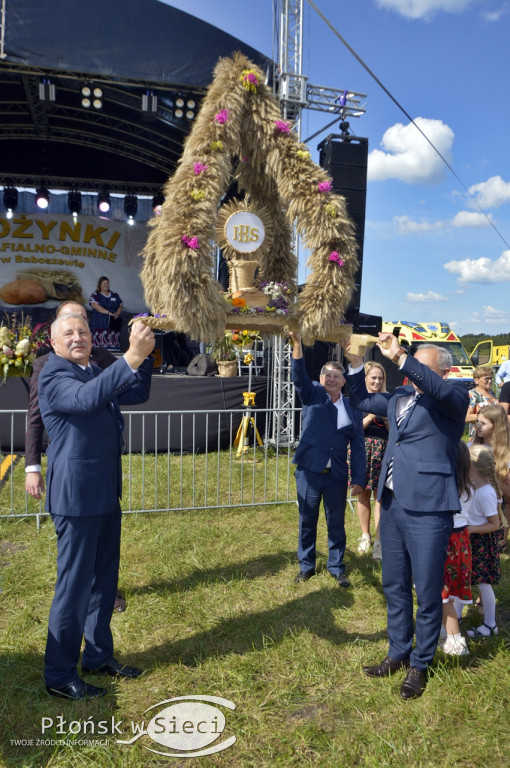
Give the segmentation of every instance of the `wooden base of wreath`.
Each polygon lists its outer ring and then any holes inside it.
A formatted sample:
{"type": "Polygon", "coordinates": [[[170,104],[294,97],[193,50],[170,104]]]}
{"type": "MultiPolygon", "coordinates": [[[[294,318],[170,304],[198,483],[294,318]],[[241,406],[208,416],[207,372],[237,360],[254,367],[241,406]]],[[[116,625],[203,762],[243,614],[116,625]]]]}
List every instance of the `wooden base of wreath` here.
{"type": "MultiPolygon", "coordinates": [[[[257,331],[262,335],[273,335],[284,334],[289,331],[299,331],[299,324],[296,319],[280,315],[258,313],[254,314],[241,312],[227,315],[225,326],[226,330],[235,330],[246,329],[257,331]]],[[[325,337],[317,337],[316,340],[334,343],[340,343],[351,336],[353,331],[352,324],[341,324],[325,337]]],[[[130,323],[140,320],[153,329],[168,331],[175,330],[175,323],[169,318],[158,318],[150,316],[133,318],[130,323]]]]}

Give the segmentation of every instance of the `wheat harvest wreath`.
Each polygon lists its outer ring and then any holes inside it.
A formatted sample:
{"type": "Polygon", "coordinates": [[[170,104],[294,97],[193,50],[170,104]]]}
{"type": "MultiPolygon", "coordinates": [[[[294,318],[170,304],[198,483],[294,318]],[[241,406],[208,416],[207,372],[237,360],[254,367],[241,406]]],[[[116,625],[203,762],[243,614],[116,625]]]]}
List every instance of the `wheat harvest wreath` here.
{"type": "Polygon", "coordinates": [[[316,338],[337,341],[349,333],[350,327],[341,324],[354,287],[354,276],[358,265],[353,225],[347,214],[345,199],[334,192],[326,171],[312,161],[308,147],[299,141],[288,122],[281,120],[278,103],[265,83],[261,72],[242,54],[219,60],[213,79],[185,144],[178,168],[165,187],[161,215],[150,222],[150,232],[143,253],[144,260],[141,275],[147,303],[154,316],[142,318],[152,327],[188,333],[192,338],[208,342],[220,339],[226,328],[250,327],[265,334],[300,328],[304,343],[311,344],[316,338]],[[303,289],[297,297],[297,259],[291,245],[294,225],[310,255],[308,262],[310,273],[303,289]],[[225,293],[213,276],[216,249],[219,244],[229,265],[229,291],[225,293]],[[222,206],[222,199],[234,180],[240,197],[222,206]]]}

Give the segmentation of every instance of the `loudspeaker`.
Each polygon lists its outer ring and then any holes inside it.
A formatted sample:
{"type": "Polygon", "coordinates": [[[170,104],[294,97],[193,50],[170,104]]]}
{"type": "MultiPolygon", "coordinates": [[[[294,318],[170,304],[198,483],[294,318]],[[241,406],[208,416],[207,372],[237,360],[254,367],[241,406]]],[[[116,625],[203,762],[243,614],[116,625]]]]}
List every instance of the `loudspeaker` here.
{"type": "Polygon", "coordinates": [[[355,289],[350,303],[350,307],[355,315],[359,313],[362,276],[366,202],[368,143],[368,139],[355,137],[343,135],[330,135],[318,145],[319,155],[319,163],[331,176],[334,191],[345,197],[348,213],[355,227],[355,235],[358,248],[357,254],[359,265],[355,278],[355,289]]]}
{"type": "Polygon", "coordinates": [[[217,366],[210,356],[205,354],[198,354],[189,362],[187,369],[187,374],[195,376],[205,376],[213,373],[217,371],[217,366]]]}

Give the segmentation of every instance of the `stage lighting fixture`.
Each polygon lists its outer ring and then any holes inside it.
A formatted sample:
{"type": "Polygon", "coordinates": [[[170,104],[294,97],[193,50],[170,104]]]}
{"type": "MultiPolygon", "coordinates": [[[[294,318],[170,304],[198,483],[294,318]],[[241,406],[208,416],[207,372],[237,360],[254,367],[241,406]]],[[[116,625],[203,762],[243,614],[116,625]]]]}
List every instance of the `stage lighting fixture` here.
{"type": "Polygon", "coordinates": [[[44,78],[39,84],[38,88],[40,100],[44,102],[55,102],[55,85],[48,79],[44,78]]]}
{"type": "Polygon", "coordinates": [[[41,187],[36,190],[36,203],[39,208],[44,209],[48,209],[50,196],[48,189],[44,187],[41,187]]]}
{"type": "Polygon", "coordinates": [[[101,109],[103,105],[102,99],[103,95],[103,92],[101,88],[97,86],[93,88],[88,85],[84,85],[81,89],[81,103],[83,107],[88,109],[92,106],[96,109],[101,109]]]}
{"type": "Polygon", "coordinates": [[[186,118],[189,120],[193,120],[195,116],[195,112],[196,102],[192,99],[188,99],[186,103],[187,110],[186,113],[186,118]]]}
{"type": "Polygon", "coordinates": [[[97,203],[98,210],[102,213],[106,213],[110,210],[111,202],[110,195],[106,190],[98,194],[97,203]]]}
{"type": "Polygon", "coordinates": [[[128,224],[134,224],[134,218],[137,213],[138,204],[136,195],[129,194],[124,197],[124,211],[128,219],[128,224]]]}
{"type": "Polygon", "coordinates": [[[3,197],[5,207],[7,212],[6,215],[8,219],[12,218],[14,212],[17,207],[18,203],[18,190],[13,187],[5,187],[3,197]]]}
{"type": "Polygon", "coordinates": [[[82,106],[86,108],[90,108],[91,104],[90,95],[91,97],[91,91],[90,87],[84,85],[81,89],[81,95],[82,97],[81,102],[82,106]]]}
{"type": "Polygon", "coordinates": [[[70,191],[68,194],[68,207],[73,216],[77,216],[81,211],[82,207],[82,203],[81,194],[79,191],[70,191]]]}
{"type": "Polygon", "coordinates": [[[142,99],[141,106],[142,112],[150,113],[156,115],[157,111],[158,100],[156,95],[152,91],[148,91],[142,95],[142,99]]]}
{"type": "Polygon", "coordinates": [[[165,199],[163,195],[159,193],[154,195],[152,201],[152,205],[153,211],[155,215],[161,215],[162,211],[162,205],[165,199]]]}
{"type": "Polygon", "coordinates": [[[184,109],[185,103],[183,98],[178,96],[175,100],[174,107],[174,116],[177,118],[182,118],[184,115],[184,109]]]}
{"type": "Polygon", "coordinates": [[[94,100],[93,101],[93,107],[96,109],[101,109],[103,105],[102,100],[103,93],[101,88],[97,87],[95,87],[93,91],[94,100]]]}

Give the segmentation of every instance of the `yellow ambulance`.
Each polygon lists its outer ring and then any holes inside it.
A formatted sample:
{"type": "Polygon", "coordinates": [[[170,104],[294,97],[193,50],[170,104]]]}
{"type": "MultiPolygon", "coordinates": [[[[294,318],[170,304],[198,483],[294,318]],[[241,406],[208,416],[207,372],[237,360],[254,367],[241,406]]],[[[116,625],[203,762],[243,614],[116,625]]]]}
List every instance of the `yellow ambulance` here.
{"type": "Polygon", "coordinates": [[[474,387],[473,376],[473,366],[470,359],[459,338],[446,323],[437,321],[425,322],[397,321],[383,321],[382,326],[382,332],[390,332],[397,335],[402,346],[407,346],[416,348],[425,343],[432,343],[438,346],[445,347],[452,354],[452,367],[448,378],[464,382],[468,388],[474,387]]]}

